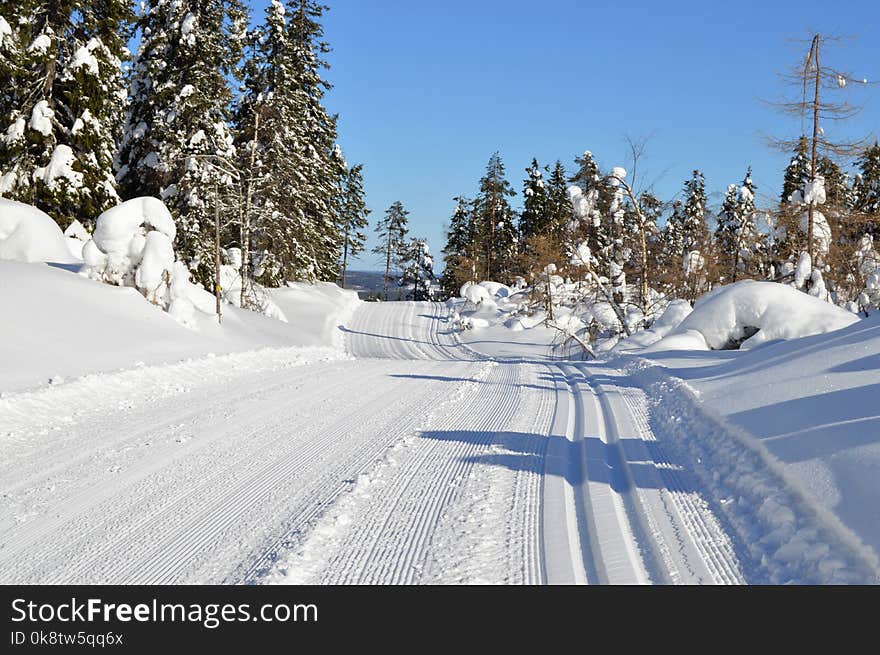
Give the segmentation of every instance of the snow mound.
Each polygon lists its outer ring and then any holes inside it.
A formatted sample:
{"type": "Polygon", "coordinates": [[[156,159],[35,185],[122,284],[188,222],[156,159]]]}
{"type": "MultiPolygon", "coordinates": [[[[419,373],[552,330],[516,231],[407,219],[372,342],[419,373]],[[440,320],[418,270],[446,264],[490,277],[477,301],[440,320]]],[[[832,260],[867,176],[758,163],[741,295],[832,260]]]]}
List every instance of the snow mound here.
{"type": "Polygon", "coordinates": [[[697,301],[694,311],[664,338],[648,348],[652,351],[681,349],[686,350],[699,350],[748,349],[769,341],[781,339],[794,339],[841,329],[859,321],[856,316],[845,310],[781,284],[747,280],[721,287],[703,296],[697,301]]]}
{"type": "Polygon", "coordinates": [[[0,198],[0,260],[9,260],[29,263],[33,262],[76,263],[80,261],[71,253],[64,235],[55,221],[45,213],[34,207],[12,200],[0,198]]]}
{"type": "Polygon", "coordinates": [[[693,311],[688,301],[677,299],[671,301],[661,315],[654,322],[649,329],[639,332],[617,343],[613,350],[617,352],[630,351],[649,346],[661,340],[681,324],[693,311]]]}
{"type": "Polygon", "coordinates": [[[485,307],[494,307],[496,303],[493,294],[486,287],[481,284],[475,284],[468,282],[461,289],[461,296],[475,305],[481,305],[485,307]]]}

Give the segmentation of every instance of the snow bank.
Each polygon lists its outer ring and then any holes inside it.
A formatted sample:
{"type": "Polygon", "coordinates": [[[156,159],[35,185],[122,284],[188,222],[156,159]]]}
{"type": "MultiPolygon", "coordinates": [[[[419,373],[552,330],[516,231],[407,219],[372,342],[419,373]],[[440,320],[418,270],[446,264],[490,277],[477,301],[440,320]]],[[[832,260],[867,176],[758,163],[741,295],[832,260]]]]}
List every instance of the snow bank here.
{"type": "Polygon", "coordinates": [[[682,323],[693,311],[688,301],[677,299],[669,303],[661,316],[652,324],[650,328],[636,333],[629,337],[620,341],[613,349],[616,352],[630,351],[649,346],[661,340],[682,323]]]}
{"type": "Polygon", "coordinates": [[[72,255],[64,235],[55,221],[45,213],[34,207],[12,200],[0,198],[0,260],[27,262],[77,263],[81,261],[72,255]]]}
{"type": "Polygon", "coordinates": [[[746,349],[777,339],[791,339],[838,330],[856,322],[859,318],[845,310],[781,284],[747,280],[721,287],[703,296],[697,301],[694,311],[664,338],[652,345],[648,350],[716,350],[741,348],[746,349]]]}
{"type": "MultiPolygon", "coordinates": [[[[17,390],[44,384],[54,378],[74,379],[87,373],[106,372],[130,368],[140,362],[148,365],[170,363],[189,358],[267,348],[307,346],[341,349],[341,332],[337,329],[358,303],[356,294],[331,285],[298,285],[294,295],[288,295],[286,288],[272,294],[292,320],[287,324],[250,311],[224,305],[222,326],[211,318],[200,322],[198,331],[187,329],[158,307],[147,303],[134,288],[106,285],[54,267],[16,262],[0,262],[0,306],[5,308],[0,330],[0,392],[17,390]]],[[[212,312],[214,298],[209,296],[212,312]]]]}
{"type": "MultiPolygon", "coordinates": [[[[852,545],[852,551],[870,549],[869,559],[876,573],[880,556],[880,524],[877,501],[880,496],[880,420],[877,409],[877,395],[880,390],[880,315],[874,315],[834,332],[772,343],[755,350],[675,353],[668,351],[646,354],[644,358],[665,367],[665,381],[652,387],[658,419],[668,423],[670,432],[686,449],[704,448],[738,450],[727,436],[732,430],[738,433],[736,439],[770,462],[814,508],[815,513],[852,545]],[[673,393],[678,387],[693,391],[688,396],[699,399],[700,413],[718,417],[714,428],[691,422],[673,393]],[[721,430],[716,423],[722,420],[728,427],[721,430]]],[[[708,476],[722,484],[754,485],[759,469],[744,471],[740,465],[748,462],[724,454],[721,464],[696,451],[708,476]]],[[[784,525],[790,543],[782,553],[800,566],[810,565],[803,543],[811,534],[784,525]]],[[[760,507],[772,495],[759,488],[755,504],[732,502],[724,507],[740,514],[746,529],[761,517],[747,515],[750,508],[760,507]]],[[[770,556],[784,543],[750,537],[750,542],[770,556]]],[[[838,574],[832,560],[824,571],[815,571],[815,580],[828,581],[838,574]]],[[[815,548],[814,565],[824,558],[815,548]]]]}

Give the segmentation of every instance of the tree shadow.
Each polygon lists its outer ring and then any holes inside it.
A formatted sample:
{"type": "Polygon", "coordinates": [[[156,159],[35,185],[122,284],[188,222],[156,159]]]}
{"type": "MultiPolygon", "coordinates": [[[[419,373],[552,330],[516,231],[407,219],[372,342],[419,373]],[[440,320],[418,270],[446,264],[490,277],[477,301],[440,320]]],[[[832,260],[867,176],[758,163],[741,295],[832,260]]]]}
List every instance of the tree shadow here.
{"type": "Polygon", "coordinates": [[[880,382],[859,387],[839,390],[785,401],[731,414],[728,419],[743,427],[763,442],[773,455],[785,462],[796,462],[837,454],[856,447],[880,443],[880,408],[876,402],[880,391],[880,382]],[[874,415],[865,415],[871,407],[879,409],[874,415]]]}
{"type": "Polygon", "coordinates": [[[647,449],[641,439],[622,439],[618,445],[605,443],[598,437],[590,436],[574,442],[557,435],[542,435],[531,433],[454,430],[450,431],[426,431],[421,433],[422,438],[451,442],[465,443],[492,449],[492,452],[464,457],[460,460],[478,465],[502,467],[509,470],[564,478],[571,486],[579,486],[589,482],[608,485],[617,493],[628,493],[633,487],[647,489],[666,489],[672,491],[694,491],[696,487],[688,475],[669,476],[675,470],[668,461],[647,449]]]}

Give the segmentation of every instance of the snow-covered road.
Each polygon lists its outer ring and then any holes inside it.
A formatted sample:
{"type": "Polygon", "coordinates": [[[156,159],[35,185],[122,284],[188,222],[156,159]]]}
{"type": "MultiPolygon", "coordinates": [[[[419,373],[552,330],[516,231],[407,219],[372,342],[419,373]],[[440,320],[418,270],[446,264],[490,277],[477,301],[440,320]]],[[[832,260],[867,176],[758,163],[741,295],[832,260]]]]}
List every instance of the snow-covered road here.
{"type": "Polygon", "coordinates": [[[55,387],[0,397],[0,580],[6,583],[607,583],[739,583],[745,580],[735,547],[687,472],[665,452],[648,425],[645,395],[616,369],[548,360],[497,361],[459,344],[447,325],[444,305],[427,303],[367,304],[361,307],[344,330],[350,359],[330,350],[274,349],[92,376],[55,387]]]}

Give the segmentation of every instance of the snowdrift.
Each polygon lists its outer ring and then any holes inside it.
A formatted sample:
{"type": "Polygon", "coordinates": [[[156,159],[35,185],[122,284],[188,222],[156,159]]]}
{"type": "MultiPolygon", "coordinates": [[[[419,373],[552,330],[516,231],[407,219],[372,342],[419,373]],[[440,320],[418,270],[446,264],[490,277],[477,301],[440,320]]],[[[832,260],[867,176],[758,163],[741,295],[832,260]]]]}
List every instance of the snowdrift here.
{"type": "MultiPolygon", "coordinates": [[[[853,539],[876,565],[880,560],[880,514],[877,500],[880,496],[880,418],[876,407],[880,390],[880,315],[873,315],[834,332],[768,344],[757,350],[738,352],[690,352],[682,355],[668,351],[645,354],[644,359],[665,366],[666,373],[687,383],[687,387],[697,392],[700,404],[725,424],[744,432],[760,451],[767,452],[785,476],[833,524],[838,524],[845,538],[853,539]]],[[[673,397],[661,399],[673,417],[683,416],[673,397]]],[[[704,432],[693,429],[685,436],[689,440],[700,438],[704,432]]],[[[789,552],[791,558],[808,558],[809,552],[789,552]]]]}
{"type": "Polygon", "coordinates": [[[0,197],[0,260],[8,260],[24,262],[49,262],[67,264],[79,263],[81,260],[75,257],[68,246],[66,237],[53,219],[38,209],[29,205],[0,197]]]}
{"type": "Polygon", "coordinates": [[[713,350],[748,349],[767,342],[780,339],[787,340],[834,331],[849,326],[859,320],[854,314],[782,284],[747,280],[721,287],[701,297],[692,312],[667,336],[648,347],[646,351],[675,350],[713,350]]]}
{"type": "Polygon", "coordinates": [[[183,326],[158,307],[147,302],[135,288],[107,285],[64,270],[39,264],[0,261],[0,306],[4,307],[0,333],[0,391],[12,391],[95,372],[106,372],[140,364],[158,364],[211,354],[222,354],[268,347],[313,346],[339,349],[342,337],[334,327],[344,322],[359,302],[355,293],[330,285],[296,285],[295,297],[286,289],[276,291],[292,321],[286,323],[228,305],[223,305],[223,323],[217,326],[215,316],[206,316],[195,331],[183,326]]]}

